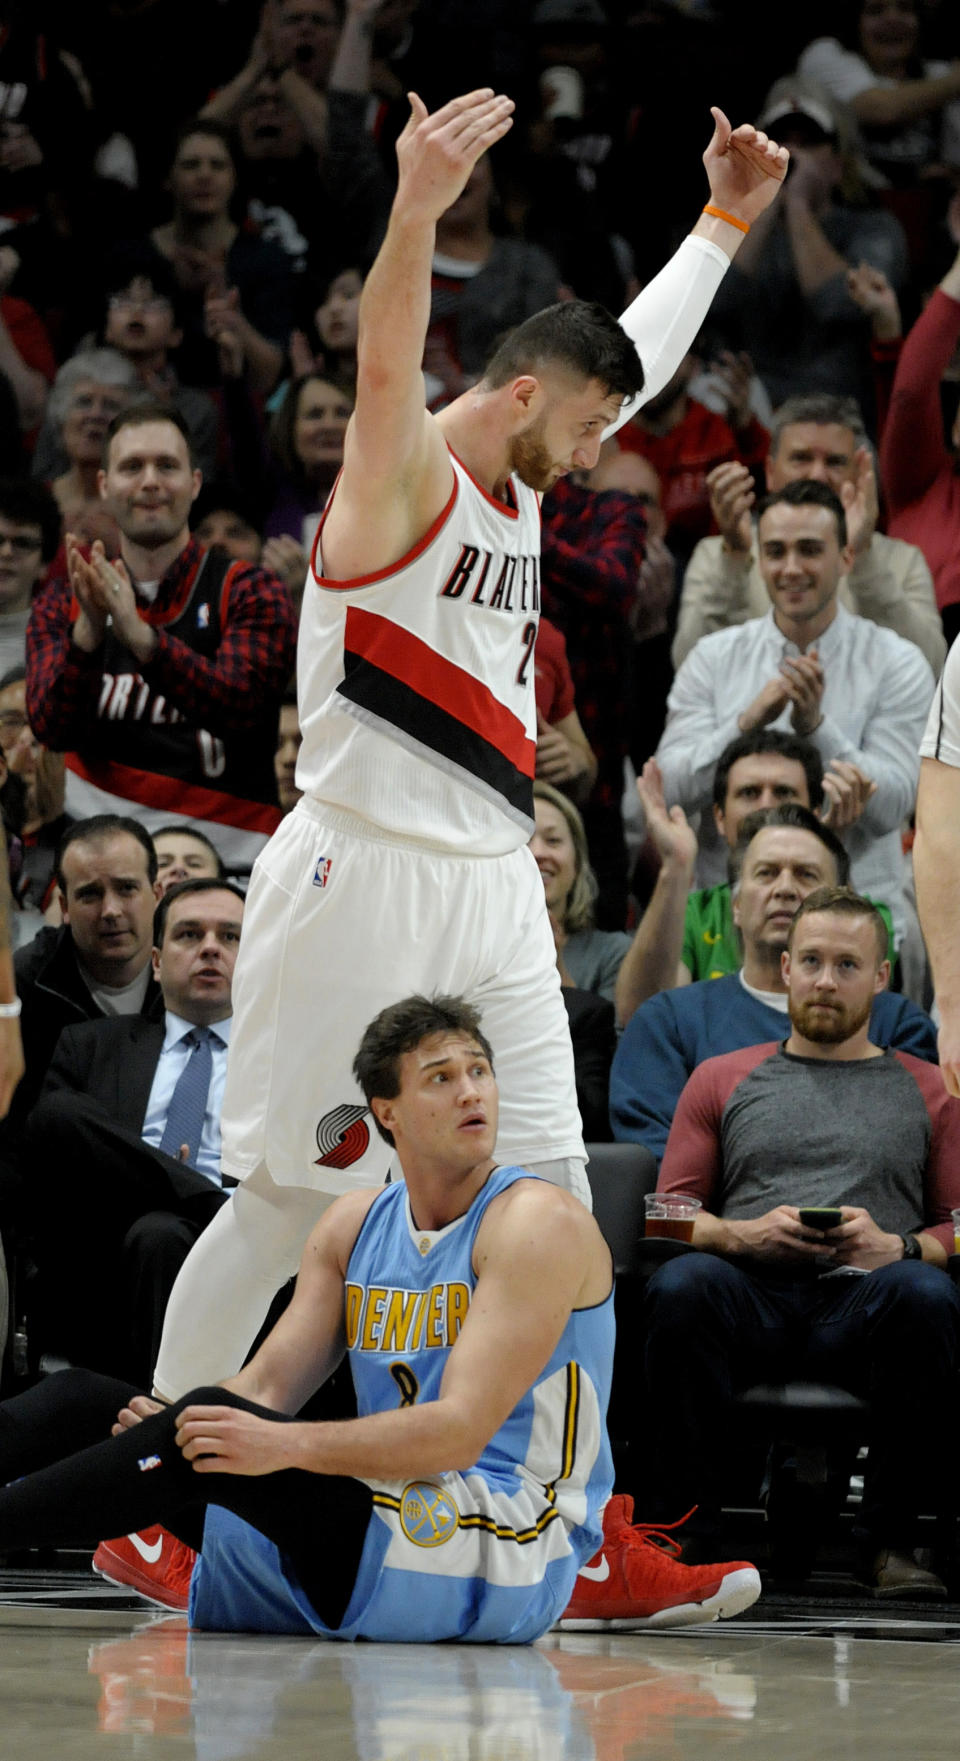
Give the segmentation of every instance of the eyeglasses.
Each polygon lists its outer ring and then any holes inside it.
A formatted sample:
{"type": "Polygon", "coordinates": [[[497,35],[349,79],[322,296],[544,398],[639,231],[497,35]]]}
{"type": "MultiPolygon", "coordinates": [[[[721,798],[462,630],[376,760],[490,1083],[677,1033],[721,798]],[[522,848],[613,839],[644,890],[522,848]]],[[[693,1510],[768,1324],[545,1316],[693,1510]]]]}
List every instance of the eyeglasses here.
{"type": "Polygon", "coordinates": [[[172,310],[171,302],[163,297],[143,298],[121,293],[109,296],[108,305],[110,310],[128,310],[135,307],[152,314],[158,314],[172,310]]]}
{"type": "Polygon", "coordinates": [[[0,549],[7,545],[17,555],[26,556],[40,549],[42,544],[42,540],[39,534],[35,537],[24,535],[13,535],[0,532],[0,549]]]}

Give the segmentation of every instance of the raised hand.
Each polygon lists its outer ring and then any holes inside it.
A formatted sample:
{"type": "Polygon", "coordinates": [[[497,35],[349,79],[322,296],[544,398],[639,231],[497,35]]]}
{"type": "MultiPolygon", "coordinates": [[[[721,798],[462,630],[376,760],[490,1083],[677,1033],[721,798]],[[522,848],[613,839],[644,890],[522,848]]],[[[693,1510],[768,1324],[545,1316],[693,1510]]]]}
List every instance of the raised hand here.
{"type": "Polygon", "coordinates": [[[792,657],[785,657],[781,663],[781,671],[787,694],[792,704],[791,720],[795,732],[804,736],[812,734],[822,719],[822,699],[825,681],[822,665],[815,649],[810,649],[807,653],[792,657]]]}
{"type": "Polygon", "coordinates": [[[750,356],[744,351],[723,350],[711,364],[712,376],[722,383],[727,405],[726,416],[731,426],[737,434],[748,426],[753,414],[750,401],[753,375],[753,364],[750,356]]]}
{"type": "Polygon", "coordinates": [[[79,608],[79,615],[73,626],[72,641],[85,652],[93,652],[101,643],[105,634],[107,614],[101,607],[97,590],[97,579],[91,563],[83,556],[78,536],[70,530],[65,536],[65,543],[68,579],[73,596],[79,608]]]}
{"type": "Polygon", "coordinates": [[[774,200],[786,175],[790,154],[760,130],[746,123],[734,129],[725,115],[718,107],[711,107],[714,124],[714,134],[703,156],[713,203],[751,225],[774,200]]]}
{"type": "Polygon", "coordinates": [[[879,513],[878,493],[873,457],[868,447],[862,446],[857,449],[853,461],[855,476],[841,486],[840,496],[846,515],[848,542],[857,556],[866,550],[873,537],[879,513]]]}
{"type": "Polygon", "coordinates": [[[652,758],[647,760],[636,780],[636,790],[644,815],[646,829],[663,863],[692,870],[696,862],[698,847],[696,835],[690,825],[682,808],[677,805],[668,809],[666,804],[661,770],[656,760],[652,758]]]}
{"type": "Polygon", "coordinates": [[[869,801],[876,792],[877,786],[859,767],[850,761],[834,759],[826,769],[823,779],[824,804],[819,815],[824,823],[836,831],[845,829],[860,819],[869,801]]]}
{"type": "Polygon", "coordinates": [[[791,693],[786,678],[780,672],[764,685],[755,698],[738,718],[738,725],[741,732],[748,732],[756,728],[766,726],[777,719],[791,700],[791,693]]]}
{"type": "Polygon", "coordinates": [[[754,479],[747,467],[738,461],[728,461],[713,468],[706,476],[712,514],[728,551],[747,556],[752,548],[752,524],[750,511],[756,500],[754,479]]]}
{"type": "Polygon", "coordinates": [[[857,267],[848,269],[846,279],[847,291],[861,310],[870,318],[874,336],[880,340],[892,340],[902,335],[902,316],[896,292],[882,271],[868,263],[862,261],[857,267]]]}
{"type": "Polygon", "coordinates": [[[411,115],[397,142],[399,177],[395,213],[414,220],[435,222],[463,191],[471,171],[483,153],[504,136],[512,125],[513,100],[486,87],[454,99],[431,115],[417,94],[410,92],[411,115]]]}

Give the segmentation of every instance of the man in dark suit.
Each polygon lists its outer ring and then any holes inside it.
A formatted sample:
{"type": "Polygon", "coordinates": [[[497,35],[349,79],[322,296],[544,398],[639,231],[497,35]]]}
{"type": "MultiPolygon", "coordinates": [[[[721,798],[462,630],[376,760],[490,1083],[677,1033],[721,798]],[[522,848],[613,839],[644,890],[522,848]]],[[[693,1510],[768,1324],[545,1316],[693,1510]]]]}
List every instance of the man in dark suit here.
{"type": "Polygon", "coordinates": [[[152,969],[165,1003],[162,1020],[130,1015],[67,1026],[59,1040],[25,1135],[25,1163],[33,1170],[29,1203],[33,1252],[41,1279],[37,1323],[42,1342],[76,1362],[149,1381],[169,1289],[187,1252],[224,1200],[219,1164],[219,1118],[231,1018],[231,986],[243,915],[243,894],[230,883],[203,877],[171,888],[156,907],[152,969]]]}

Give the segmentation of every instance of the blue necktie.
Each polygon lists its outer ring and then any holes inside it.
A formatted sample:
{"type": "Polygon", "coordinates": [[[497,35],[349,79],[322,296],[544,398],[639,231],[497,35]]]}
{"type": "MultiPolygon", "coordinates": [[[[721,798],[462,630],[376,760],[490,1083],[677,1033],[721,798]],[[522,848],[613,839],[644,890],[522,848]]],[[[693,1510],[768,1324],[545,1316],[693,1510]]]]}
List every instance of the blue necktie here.
{"type": "Polygon", "coordinates": [[[181,1145],[188,1145],[187,1162],[195,1168],[199,1148],[213,1065],[210,1029],[204,1027],[194,1027],[184,1040],[192,1049],[171,1095],[166,1121],[159,1149],[179,1161],[181,1145]]]}

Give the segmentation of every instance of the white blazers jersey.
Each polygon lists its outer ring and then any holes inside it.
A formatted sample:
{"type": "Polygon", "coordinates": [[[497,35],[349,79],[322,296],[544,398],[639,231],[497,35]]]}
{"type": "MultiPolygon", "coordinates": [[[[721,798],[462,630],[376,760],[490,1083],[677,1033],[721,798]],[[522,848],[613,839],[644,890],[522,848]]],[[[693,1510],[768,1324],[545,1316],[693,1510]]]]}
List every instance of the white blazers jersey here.
{"type": "Polygon", "coordinates": [[[343,583],[322,575],[322,523],[318,531],[301,616],[298,661],[299,712],[303,739],[296,783],[305,794],[362,818],[389,833],[457,854],[501,855],[526,843],[533,832],[532,785],[536,752],[534,652],[539,616],[540,515],[536,494],[512,476],[508,484],[509,505],[494,500],[451,453],[454,481],[448,504],[414,549],[390,569],[343,583]]]}

